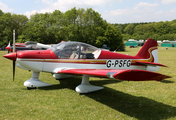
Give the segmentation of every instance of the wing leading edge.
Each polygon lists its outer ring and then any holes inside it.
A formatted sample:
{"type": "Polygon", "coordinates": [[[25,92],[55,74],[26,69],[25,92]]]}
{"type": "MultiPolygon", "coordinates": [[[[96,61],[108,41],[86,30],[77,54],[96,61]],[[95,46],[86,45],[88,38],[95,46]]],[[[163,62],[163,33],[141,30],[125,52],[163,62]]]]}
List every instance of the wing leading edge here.
{"type": "Polygon", "coordinates": [[[121,69],[123,70],[106,69],[67,69],[65,70],[60,70],[56,73],[70,74],[81,75],[85,75],[101,77],[109,78],[113,78],[121,80],[132,81],[144,81],[155,80],[160,81],[167,78],[171,78],[172,77],[168,76],[162,74],[149,71],[143,70],[133,69],[135,70],[125,70],[121,69]]]}

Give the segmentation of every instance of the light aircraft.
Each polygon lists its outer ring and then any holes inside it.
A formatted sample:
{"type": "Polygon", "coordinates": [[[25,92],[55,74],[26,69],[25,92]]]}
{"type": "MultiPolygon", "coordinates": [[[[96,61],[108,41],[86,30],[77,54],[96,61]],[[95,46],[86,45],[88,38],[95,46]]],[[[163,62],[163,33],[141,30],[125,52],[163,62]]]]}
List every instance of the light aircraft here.
{"type": "MultiPolygon", "coordinates": [[[[39,43],[32,41],[27,41],[23,43],[15,43],[15,48],[16,50],[14,51],[25,50],[43,50],[47,49],[51,47],[51,45],[47,45],[39,43]]],[[[8,45],[5,49],[9,50],[8,51],[9,54],[9,51],[13,52],[13,46],[10,46],[10,41],[8,45]]]]}
{"type": "Polygon", "coordinates": [[[47,72],[52,73],[57,80],[69,77],[73,75],[82,75],[82,83],[75,88],[76,92],[81,93],[87,93],[103,89],[103,87],[91,85],[89,82],[89,77],[95,77],[116,79],[120,80],[133,81],[144,81],[153,80],[160,81],[167,78],[171,78],[169,76],[154,72],[152,71],[158,71],[160,66],[167,67],[159,63],[158,62],[158,53],[157,42],[149,38],[137,54],[134,56],[127,55],[108,51],[97,48],[91,45],[80,42],[72,42],[72,41],[60,43],[46,50],[36,50],[20,51],[7,54],[2,57],[4,57],[17,62],[17,67],[26,70],[33,71],[32,76],[29,80],[25,81],[24,84],[28,89],[39,87],[51,86],[51,84],[46,83],[39,80],[39,72],[47,72]]]}

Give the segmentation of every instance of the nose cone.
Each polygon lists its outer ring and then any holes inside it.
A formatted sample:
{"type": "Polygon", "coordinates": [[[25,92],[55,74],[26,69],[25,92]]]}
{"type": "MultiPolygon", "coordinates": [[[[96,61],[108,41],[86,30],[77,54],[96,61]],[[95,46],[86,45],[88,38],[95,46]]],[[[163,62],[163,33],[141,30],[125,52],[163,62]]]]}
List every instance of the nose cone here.
{"type": "Polygon", "coordinates": [[[5,49],[10,50],[10,46],[6,47],[5,48],[5,49]]]}
{"type": "Polygon", "coordinates": [[[4,57],[11,60],[16,61],[16,52],[12,52],[14,53],[10,53],[3,56],[4,57]]]}

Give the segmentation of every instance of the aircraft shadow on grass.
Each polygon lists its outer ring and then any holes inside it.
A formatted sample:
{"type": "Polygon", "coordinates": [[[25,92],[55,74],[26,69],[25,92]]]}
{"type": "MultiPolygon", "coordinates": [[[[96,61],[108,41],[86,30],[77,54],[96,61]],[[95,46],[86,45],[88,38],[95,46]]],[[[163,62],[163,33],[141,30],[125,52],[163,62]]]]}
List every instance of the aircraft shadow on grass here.
{"type": "Polygon", "coordinates": [[[166,83],[176,83],[173,81],[167,80],[163,80],[159,82],[166,83]]]}
{"type": "MultiPolygon", "coordinates": [[[[104,89],[102,90],[87,94],[83,94],[90,98],[103,104],[108,106],[113,109],[118,111],[131,117],[133,117],[142,120],[154,119],[155,120],[167,119],[169,118],[176,117],[176,107],[175,107],[161,103],[145,97],[139,97],[131,95],[130,94],[118,91],[104,86],[104,89]]],[[[73,78],[70,79],[62,80],[61,79],[60,84],[54,85],[50,87],[42,88],[37,88],[43,90],[48,90],[59,89],[68,88],[74,90],[77,85],[81,83],[81,78],[75,78],[77,79],[76,81],[74,77],[74,83],[72,79],[73,78]]],[[[93,85],[97,85],[102,86],[108,84],[112,84],[121,82],[121,81],[109,79],[106,80],[102,79],[104,80],[90,81],[93,85]]]]}

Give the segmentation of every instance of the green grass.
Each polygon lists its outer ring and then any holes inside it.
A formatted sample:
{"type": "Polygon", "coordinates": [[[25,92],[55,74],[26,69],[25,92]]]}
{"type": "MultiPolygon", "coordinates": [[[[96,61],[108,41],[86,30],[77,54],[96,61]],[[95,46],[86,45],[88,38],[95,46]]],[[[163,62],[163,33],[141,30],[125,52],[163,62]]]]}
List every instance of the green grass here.
{"type": "MultiPolygon", "coordinates": [[[[32,72],[25,71],[16,67],[16,73],[15,80],[13,83],[12,72],[12,61],[6,59],[1,57],[8,52],[4,51],[0,51],[0,120],[38,120],[50,119],[55,120],[60,119],[67,120],[71,119],[88,120],[102,120],[106,119],[133,120],[155,120],[168,119],[172,120],[176,119],[176,61],[176,48],[170,48],[166,51],[165,48],[159,47],[159,59],[160,63],[169,66],[169,68],[160,67],[160,71],[157,72],[174,77],[160,82],[155,81],[141,82],[123,81],[108,79],[91,78],[90,84],[91,83],[95,85],[104,86],[104,89],[96,92],[84,95],[80,95],[74,91],[76,86],[80,84],[81,80],[81,77],[75,77],[64,80],[58,81],[54,79],[50,73],[40,73],[39,79],[43,81],[48,83],[53,84],[53,86],[44,88],[39,88],[35,90],[27,90],[23,85],[24,81],[30,79],[32,72]]],[[[131,48],[127,47],[126,50],[128,52],[120,52],[124,54],[134,55],[138,52],[140,48],[131,48]]]]}

